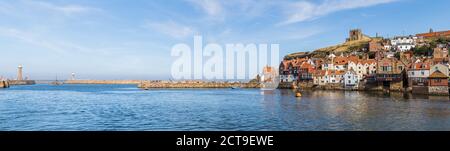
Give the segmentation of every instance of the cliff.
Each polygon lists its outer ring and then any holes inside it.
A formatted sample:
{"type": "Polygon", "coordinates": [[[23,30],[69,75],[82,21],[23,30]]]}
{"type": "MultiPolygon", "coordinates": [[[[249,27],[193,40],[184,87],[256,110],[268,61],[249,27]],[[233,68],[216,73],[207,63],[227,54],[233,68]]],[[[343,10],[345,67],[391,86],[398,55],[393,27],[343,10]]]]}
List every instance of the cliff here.
{"type": "Polygon", "coordinates": [[[317,49],[311,52],[298,52],[286,55],[284,58],[286,59],[290,59],[308,56],[311,57],[324,57],[328,54],[332,53],[336,54],[345,53],[349,53],[356,50],[360,50],[363,48],[367,48],[371,40],[381,40],[381,38],[372,38],[367,36],[363,36],[361,39],[357,40],[347,41],[343,43],[332,46],[317,49]]]}

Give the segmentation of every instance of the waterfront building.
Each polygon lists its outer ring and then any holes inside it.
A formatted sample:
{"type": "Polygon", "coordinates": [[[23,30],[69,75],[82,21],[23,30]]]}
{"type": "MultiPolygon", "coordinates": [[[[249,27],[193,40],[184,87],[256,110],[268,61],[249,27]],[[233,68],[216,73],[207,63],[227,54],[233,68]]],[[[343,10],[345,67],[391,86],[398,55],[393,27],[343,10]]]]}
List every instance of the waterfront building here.
{"type": "Polygon", "coordinates": [[[449,95],[448,86],[448,75],[446,75],[440,71],[438,70],[434,70],[434,72],[432,72],[429,78],[430,82],[429,88],[429,92],[430,94],[441,95],[449,95]]]}
{"type": "Polygon", "coordinates": [[[437,72],[435,71],[440,71],[442,73],[447,76],[449,76],[448,66],[443,64],[435,64],[431,66],[430,69],[430,73],[437,72]]]}
{"type": "Polygon", "coordinates": [[[355,71],[351,70],[347,70],[343,76],[344,78],[344,83],[345,87],[352,88],[354,88],[358,86],[359,81],[358,76],[355,71]]]}
{"type": "Polygon", "coordinates": [[[367,59],[365,62],[365,66],[367,69],[367,70],[366,74],[370,75],[372,74],[376,74],[377,68],[377,61],[373,59],[367,59]]]}
{"type": "Polygon", "coordinates": [[[315,71],[315,67],[309,63],[309,60],[308,62],[304,62],[301,64],[299,69],[298,70],[298,78],[299,76],[298,80],[301,81],[312,81],[313,79],[313,74],[315,71]]]}
{"type": "Polygon", "coordinates": [[[373,59],[362,60],[360,59],[350,59],[349,57],[348,70],[352,70],[357,74],[358,78],[358,80],[362,80],[364,77],[365,76],[371,74],[375,74],[376,72],[377,66],[377,62],[373,59]]]}
{"type": "Polygon", "coordinates": [[[329,73],[330,75],[330,71],[328,70],[316,70],[315,74],[313,76],[314,85],[325,85],[329,83],[330,78],[329,73]]]}
{"type": "Polygon", "coordinates": [[[292,82],[294,79],[292,74],[291,73],[290,69],[292,69],[292,65],[290,60],[283,60],[280,65],[279,68],[280,83],[281,82],[292,82]]]}
{"type": "Polygon", "coordinates": [[[382,60],[378,60],[377,64],[376,79],[377,82],[387,88],[392,89],[398,90],[404,87],[403,82],[405,74],[405,64],[404,64],[400,61],[394,58],[383,58],[382,60]]]}
{"type": "Polygon", "coordinates": [[[343,83],[345,71],[343,70],[334,70],[336,71],[332,71],[331,70],[330,75],[329,83],[334,84],[336,84],[343,83]]]}
{"type": "Polygon", "coordinates": [[[429,87],[429,93],[431,94],[444,95],[448,95],[448,85],[449,73],[448,66],[443,64],[436,64],[430,67],[430,71],[431,75],[429,77],[430,84],[429,87]]]}
{"type": "Polygon", "coordinates": [[[411,88],[413,93],[429,94],[428,93],[429,80],[430,72],[430,62],[428,61],[421,62],[423,61],[419,60],[418,60],[414,63],[413,63],[411,68],[407,71],[408,77],[408,83],[411,88]]]}

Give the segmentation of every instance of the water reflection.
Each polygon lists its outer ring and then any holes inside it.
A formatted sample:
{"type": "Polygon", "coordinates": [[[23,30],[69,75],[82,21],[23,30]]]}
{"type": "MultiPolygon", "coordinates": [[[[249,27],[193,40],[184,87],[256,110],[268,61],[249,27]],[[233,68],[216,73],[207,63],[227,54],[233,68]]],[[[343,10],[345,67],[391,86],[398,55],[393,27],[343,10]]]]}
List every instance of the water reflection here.
{"type": "Polygon", "coordinates": [[[136,90],[132,85],[117,86],[113,85],[64,85],[56,88],[44,85],[14,87],[0,91],[0,130],[450,130],[450,102],[448,97],[415,95],[399,93],[344,91],[302,91],[302,97],[295,97],[294,90],[282,90],[262,91],[258,89],[241,89],[237,90],[227,89],[156,89],[149,91],[136,90]]]}

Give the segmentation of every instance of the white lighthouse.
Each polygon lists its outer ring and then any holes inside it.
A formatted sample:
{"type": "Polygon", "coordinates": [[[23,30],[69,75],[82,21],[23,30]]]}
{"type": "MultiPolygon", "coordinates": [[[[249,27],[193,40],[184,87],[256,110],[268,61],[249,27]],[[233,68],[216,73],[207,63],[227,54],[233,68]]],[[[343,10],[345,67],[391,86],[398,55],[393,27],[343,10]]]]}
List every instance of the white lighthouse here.
{"type": "Polygon", "coordinates": [[[75,80],[75,73],[73,71],[71,74],[71,80],[75,80]]]}
{"type": "Polygon", "coordinates": [[[23,80],[23,75],[22,71],[23,67],[24,66],[20,65],[18,67],[17,80],[23,80]]]}

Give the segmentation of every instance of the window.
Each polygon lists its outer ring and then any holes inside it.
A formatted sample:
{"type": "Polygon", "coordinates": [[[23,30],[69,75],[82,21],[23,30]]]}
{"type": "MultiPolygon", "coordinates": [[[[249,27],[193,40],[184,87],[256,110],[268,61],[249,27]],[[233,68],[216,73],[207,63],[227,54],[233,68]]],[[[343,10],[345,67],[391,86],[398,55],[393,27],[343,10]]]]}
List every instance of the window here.
{"type": "Polygon", "coordinates": [[[350,79],[349,81],[348,79],[348,83],[351,83],[350,79]]]}
{"type": "Polygon", "coordinates": [[[421,75],[424,75],[425,74],[424,71],[421,71],[421,75]]]}
{"type": "Polygon", "coordinates": [[[414,75],[415,72],[413,72],[415,71],[411,72],[411,75],[414,75]]]}

